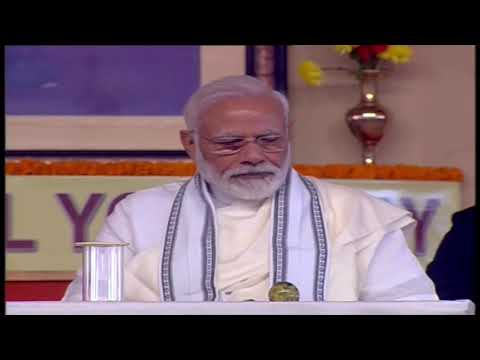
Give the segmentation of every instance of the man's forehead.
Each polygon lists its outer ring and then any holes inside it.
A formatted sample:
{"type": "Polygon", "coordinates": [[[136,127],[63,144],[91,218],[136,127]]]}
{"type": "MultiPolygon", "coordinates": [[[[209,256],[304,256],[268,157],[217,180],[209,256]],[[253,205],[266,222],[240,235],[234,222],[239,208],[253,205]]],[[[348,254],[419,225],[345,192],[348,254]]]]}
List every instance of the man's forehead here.
{"type": "Polygon", "coordinates": [[[231,97],[219,100],[209,106],[202,114],[224,113],[226,112],[231,113],[235,113],[240,115],[249,113],[253,110],[260,111],[277,115],[283,114],[283,108],[280,102],[271,96],[261,95],[263,96],[247,96],[231,97]]]}
{"type": "Polygon", "coordinates": [[[240,98],[232,98],[224,99],[212,105],[201,114],[200,118],[201,122],[200,127],[209,132],[214,129],[227,131],[249,126],[275,128],[282,129],[284,122],[284,114],[283,109],[280,103],[270,97],[242,97],[240,98]],[[246,121],[250,119],[254,120],[254,123],[246,121]]]}

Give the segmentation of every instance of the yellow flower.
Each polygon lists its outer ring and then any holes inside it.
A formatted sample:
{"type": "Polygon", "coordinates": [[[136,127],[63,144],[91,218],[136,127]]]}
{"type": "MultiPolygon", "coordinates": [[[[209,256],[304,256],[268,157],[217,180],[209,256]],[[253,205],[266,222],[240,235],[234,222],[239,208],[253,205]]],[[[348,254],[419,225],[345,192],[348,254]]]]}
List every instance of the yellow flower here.
{"type": "Polygon", "coordinates": [[[336,45],[334,50],[342,55],[348,54],[352,52],[352,50],[355,45],[336,45]]]}
{"type": "Polygon", "coordinates": [[[313,86],[320,86],[325,79],[324,73],[318,65],[312,61],[304,61],[300,66],[298,70],[300,76],[308,85],[313,86]]]}
{"type": "Polygon", "coordinates": [[[413,50],[409,46],[403,45],[390,45],[385,52],[379,54],[379,58],[383,60],[390,61],[396,64],[402,64],[406,63],[410,61],[413,55],[413,50]]]}

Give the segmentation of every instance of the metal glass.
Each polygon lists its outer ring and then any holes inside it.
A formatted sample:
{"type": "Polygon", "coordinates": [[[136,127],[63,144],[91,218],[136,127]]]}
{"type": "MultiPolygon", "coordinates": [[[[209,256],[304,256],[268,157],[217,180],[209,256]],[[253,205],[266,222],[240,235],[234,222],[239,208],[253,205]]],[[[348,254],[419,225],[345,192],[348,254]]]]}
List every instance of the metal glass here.
{"type": "Polygon", "coordinates": [[[123,247],[127,245],[126,243],[84,242],[75,244],[76,246],[83,247],[83,260],[82,264],[83,276],[83,301],[123,301],[123,247]]]}

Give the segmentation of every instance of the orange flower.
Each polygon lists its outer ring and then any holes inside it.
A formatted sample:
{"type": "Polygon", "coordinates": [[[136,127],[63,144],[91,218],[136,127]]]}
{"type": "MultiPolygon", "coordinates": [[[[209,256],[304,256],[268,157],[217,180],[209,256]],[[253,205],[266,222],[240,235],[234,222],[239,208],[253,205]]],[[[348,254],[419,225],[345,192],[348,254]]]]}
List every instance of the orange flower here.
{"type": "MultiPolygon", "coordinates": [[[[8,161],[5,165],[6,175],[81,175],[96,176],[100,175],[121,176],[190,176],[195,175],[196,169],[195,165],[191,162],[141,162],[127,161],[103,163],[92,161],[67,161],[47,162],[27,159],[19,161],[8,161]]],[[[331,179],[368,179],[391,180],[422,180],[463,182],[463,174],[460,169],[444,167],[423,167],[399,164],[395,166],[389,165],[380,166],[376,165],[350,165],[332,164],[323,166],[295,164],[294,168],[303,175],[331,179]]]]}

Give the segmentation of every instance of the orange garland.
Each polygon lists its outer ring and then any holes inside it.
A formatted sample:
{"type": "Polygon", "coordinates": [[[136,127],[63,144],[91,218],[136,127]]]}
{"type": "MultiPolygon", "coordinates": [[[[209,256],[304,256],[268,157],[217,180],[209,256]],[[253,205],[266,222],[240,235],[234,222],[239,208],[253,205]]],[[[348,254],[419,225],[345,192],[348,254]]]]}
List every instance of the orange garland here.
{"type": "MultiPolygon", "coordinates": [[[[22,160],[7,162],[5,167],[6,175],[53,175],[120,176],[191,176],[195,173],[196,167],[192,162],[158,162],[136,161],[103,162],[91,161],[52,161],[22,160]]],[[[460,169],[444,167],[426,167],[402,165],[327,165],[323,166],[309,165],[294,165],[295,169],[300,173],[307,176],[313,176],[318,178],[341,179],[365,179],[388,180],[413,180],[436,181],[463,181],[463,175],[460,169]]]]}

